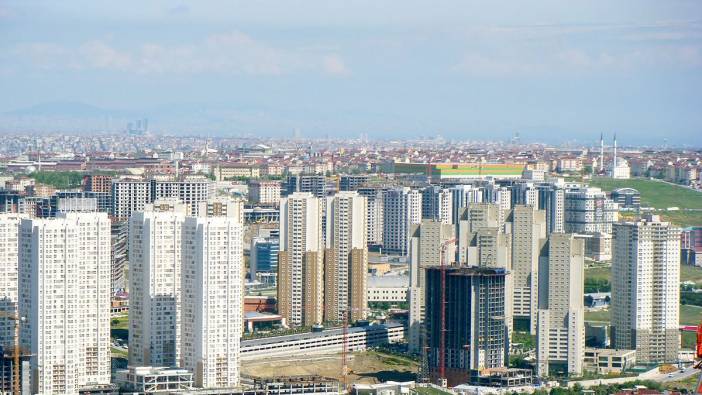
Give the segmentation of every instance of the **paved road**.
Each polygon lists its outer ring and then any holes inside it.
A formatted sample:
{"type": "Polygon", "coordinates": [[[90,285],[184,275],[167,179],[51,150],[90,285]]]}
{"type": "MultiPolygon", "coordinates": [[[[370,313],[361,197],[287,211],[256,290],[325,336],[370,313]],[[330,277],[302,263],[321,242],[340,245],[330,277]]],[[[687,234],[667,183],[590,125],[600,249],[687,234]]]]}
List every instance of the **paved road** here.
{"type": "Polygon", "coordinates": [[[614,384],[620,384],[640,380],[649,380],[661,382],[668,382],[681,381],[697,374],[701,371],[691,367],[685,369],[683,372],[677,371],[673,373],[670,377],[666,374],[659,373],[657,368],[641,374],[637,376],[606,379],[599,379],[579,381],[574,381],[567,383],[570,388],[577,383],[581,385],[583,388],[587,388],[603,384],[605,385],[614,384]]]}

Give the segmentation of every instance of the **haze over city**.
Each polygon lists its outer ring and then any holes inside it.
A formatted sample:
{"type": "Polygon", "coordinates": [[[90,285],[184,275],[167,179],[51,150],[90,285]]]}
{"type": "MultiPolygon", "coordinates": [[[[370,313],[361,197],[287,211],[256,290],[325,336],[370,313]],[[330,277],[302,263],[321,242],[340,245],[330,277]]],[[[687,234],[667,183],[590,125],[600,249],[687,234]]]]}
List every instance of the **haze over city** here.
{"type": "Polygon", "coordinates": [[[411,138],[440,135],[450,139],[507,139],[519,132],[522,141],[556,143],[571,142],[596,143],[600,132],[617,133],[624,144],[660,144],[676,140],[676,145],[700,146],[702,115],[702,4],[696,1],[481,2],[469,1],[422,2],[230,1],[179,2],[3,1],[0,5],[0,84],[6,94],[0,97],[0,126],[27,132],[120,132],[131,118],[149,117],[153,132],[198,135],[290,137],[295,133],[309,138],[356,138],[364,132],[373,138],[411,138]]]}

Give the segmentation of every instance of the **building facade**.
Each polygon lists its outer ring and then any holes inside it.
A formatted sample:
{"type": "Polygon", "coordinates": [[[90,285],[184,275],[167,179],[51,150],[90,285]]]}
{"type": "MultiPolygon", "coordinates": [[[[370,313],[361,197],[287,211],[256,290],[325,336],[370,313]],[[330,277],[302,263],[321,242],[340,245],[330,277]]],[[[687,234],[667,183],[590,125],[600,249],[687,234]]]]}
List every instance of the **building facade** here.
{"type": "Polygon", "coordinates": [[[441,353],[441,337],[444,336],[444,360],[445,374],[449,387],[468,382],[471,370],[480,370],[505,367],[507,363],[509,338],[507,327],[505,323],[505,270],[500,268],[453,267],[445,269],[445,333],[442,329],[442,272],[441,268],[434,267],[427,269],[426,303],[427,307],[426,325],[429,373],[433,383],[439,378],[439,372],[441,353]]]}
{"type": "Polygon", "coordinates": [[[78,394],[83,387],[110,384],[110,292],[111,288],[110,269],[110,222],[106,213],[68,213],[53,219],[22,219],[19,242],[19,312],[26,320],[21,327],[21,344],[31,355],[32,393],[55,394],[78,394]]]}
{"type": "Polygon", "coordinates": [[[178,201],[166,199],[146,205],[145,210],[134,213],[129,221],[130,302],[129,319],[129,365],[134,366],[177,366],[181,360],[182,246],[182,226],[187,214],[185,205],[178,201]]]}
{"type": "Polygon", "coordinates": [[[554,233],[549,236],[547,256],[541,259],[539,271],[539,295],[537,334],[537,374],[544,376],[557,372],[576,376],[582,374],[585,340],[584,313],[584,240],[571,234],[554,233]]]}
{"type": "Polygon", "coordinates": [[[650,216],[638,222],[619,223],[614,225],[612,275],[612,313],[613,343],[616,348],[636,350],[636,358],[638,362],[649,363],[671,362],[676,361],[680,345],[679,320],[680,294],[680,230],[665,222],[661,222],[657,216],[650,216]]]}
{"type": "Polygon", "coordinates": [[[183,223],[182,260],[182,366],[193,372],[195,385],[204,388],[218,388],[235,387],[239,385],[239,370],[240,340],[243,329],[243,234],[243,225],[239,216],[233,210],[228,213],[201,214],[197,217],[186,217],[183,223]]]}
{"type": "Polygon", "coordinates": [[[367,283],[368,261],[366,215],[366,198],[355,192],[343,191],[332,197],[327,198],[326,211],[326,246],[324,254],[324,297],[325,321],[342,321],[346,317],[351,321],[365,319],[367,304],[367,283]]]}
{"type": "Polygon", "coordinates": [[[322,235],[322,216],[323,212],[320,200],[308,192],[297,192],[281,200],[280,213],[280,249],[278,265],[278,299],[279,313],[293,326],[308,326],[318,324],[323,321],[323,261],[324,247],[322,235]]]}
{"type": "Polygon", "coordinates": [[[412,225],[420,223],[422,218],[422,194],[418,191],[405,187],[385,191],[383,198],[384,207],[383,212],[384,217],[383,228],[383,247],[386,252],[401,255],[407,255],[409,246],[409,233],[412,225]]]}

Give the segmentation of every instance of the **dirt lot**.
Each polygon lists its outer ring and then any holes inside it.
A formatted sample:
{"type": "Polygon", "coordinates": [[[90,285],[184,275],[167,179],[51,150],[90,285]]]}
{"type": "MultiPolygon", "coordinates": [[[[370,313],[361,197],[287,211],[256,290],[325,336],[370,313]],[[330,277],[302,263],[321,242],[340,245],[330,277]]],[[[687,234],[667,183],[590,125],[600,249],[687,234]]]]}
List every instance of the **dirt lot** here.
{"type": "MultiPolygon", "coordinates": [[[[353,353],[349,358],[349,383],[376,383],[389,380],[402,381],[414,380],[418,366],[417,362],[405,358],[373,351],[353,353]]],[[[294,375],[309,375],[314,374],[341,379],[341,359],[340,355],[331,355],[309,356],[293,359],[272,359],[253,362],[242,362],[242,373],[246,375],[264,377],[294,375]]]]}

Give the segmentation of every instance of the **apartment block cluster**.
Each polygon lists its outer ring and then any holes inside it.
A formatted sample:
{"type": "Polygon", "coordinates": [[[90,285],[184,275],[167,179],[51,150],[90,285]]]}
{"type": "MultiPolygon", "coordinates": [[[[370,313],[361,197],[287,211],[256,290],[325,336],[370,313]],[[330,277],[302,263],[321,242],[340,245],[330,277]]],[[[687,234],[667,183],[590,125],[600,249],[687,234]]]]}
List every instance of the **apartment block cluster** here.
{"type": "MultiPolygon", "coordinates": [[[[178,200],[163,198],[148,204],[129,218],[130,305],[129,336],[129,361],[131,366],[181,366],[193,372],[196,385],[203,387],[233,387],[239,384],[238,359],[239,340],[242,332],[243,264],[243,226],[240,216],[240,202],[227,199],[210,199],[199,203],[197,213],[193,215],[189,206],[178,200]]],[[[72,211],[59,213],[52,218],[28,218],[20,214],[0,214],[2,249],[3,309],[22,319],[19,336],[20,347],[29,357],[30,393],[63,394],[88,392],[110,384],[112,377],[110,357],[111,281],[111,221],[106,213],[72,211]]],[[[10,350],[15,341],[11,323],[3,322],[0,344],[10,350]]]]}
{"type": "MultiPolygon", "coordinates": [[[[0,310],[22,319],[18,340],[26,354],[32,393],[78,393],[110,384],[110,315],[116,297],[128,298],[129,318],[128,369],[119,376],[182,371],[196,387],[209,389],[239,387],[242,348],[273,347],[265,341],[244,344],[244,291],[250,283],[275,288],[282,327],[300,329],[366,320],[370,296],[408,303],[407,337],[409,351],[421,355],[423,378],[451,386],[479,380],[483,372],[504,372],[509,363],[510,340],[517,329],[536,335],[535,374],[582,376],[593,350],[585,348],[584,268],[586,260],[612,264],[612,345],[643,364],[676,361],[679,348],[679,267],[682,247],[696,248],[697,240],[654,216],[620,223],[619,210],[639,207],[638,191],[621,189],[610,194],[585,184],[552,177],[553,173],[579,172],[587,161],[598,171],[620,179],[635,173],[633,162],[618,158],[615,139],[612,155],[601,148],[573,153],[533,147],[526,152],[516,147],[494,153],[495,147],[440,147],[424,142],[413,148],[393,143],[369,151],[367,142],[354,143],[347,147],[300,148],[299,142],[276,150],[265,144],[246,145],[220,152],[228,143],[222,140],[214,149],[208,140],[195,152],[154,152],[147,158],[65,158],[51,162],[40,158],[16,158],[7,164],[10,171],[50,169],[120,171],[119,175],[86,174],[79,189],[56,190],[19,173],[0,180],[0,310]],[[369,283],[381,283],[370,271],[369,251],[407,263],[406,283],[394,284],[393,299],[369,291],[369,283]],[[247,274],[244,264],[244,249],[251,259],[247,274]]],[[[14,322],[0,318],[0,345],[8,349],[15,343],[14,322]]],[[[403,327],[390,325],[383,330],[399,337],[403,327]]],[[[510,377],[531,376],[529,372],[507,371],[510,377]]],[[[353,333],[370,339],[372,330],[359,330],[353,333]]],[[[310,335],[310,344],[329,343],[310,335]]]]}

